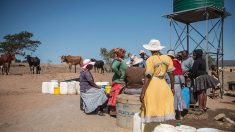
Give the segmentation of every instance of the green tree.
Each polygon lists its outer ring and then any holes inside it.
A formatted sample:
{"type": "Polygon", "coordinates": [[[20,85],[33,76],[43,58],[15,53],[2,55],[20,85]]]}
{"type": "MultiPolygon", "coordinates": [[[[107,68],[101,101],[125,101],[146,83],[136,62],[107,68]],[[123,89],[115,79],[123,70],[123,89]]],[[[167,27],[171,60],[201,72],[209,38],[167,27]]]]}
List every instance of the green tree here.
{"type": "Polygon", "coordinates": [[[5,41],[1,42],[0,43],[0,53],[12,53],[20,55],[25,55],[25,51],[30,51],[35,52],[37,48],[41,43],[40,41],[35,40],[31,40],[31,39],[33,36],[33,34],[29,32],[25,31],[15,34],[10,34],[3,37],[5,41]]]}
{"type": "Polygon", "coordinates": [[[113,56],[113,50],[108,50],[105,48],[101,48],[100,51],[100,56],[104,59],[107,64],[111,64],[111,63],[113,56]]]}

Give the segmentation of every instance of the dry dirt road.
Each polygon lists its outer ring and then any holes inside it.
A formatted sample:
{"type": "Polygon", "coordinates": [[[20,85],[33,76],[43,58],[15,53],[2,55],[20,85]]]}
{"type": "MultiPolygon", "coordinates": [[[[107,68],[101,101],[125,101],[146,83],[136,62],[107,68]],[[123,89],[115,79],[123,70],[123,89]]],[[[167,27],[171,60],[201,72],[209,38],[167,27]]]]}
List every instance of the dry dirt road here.
{"type": "MultiPolygon", "coordinates": [[[[28,67],[24,67],[12,66],[11,73],[10,75],[0,75],[0,132],[71,132],[131,132],[131,130],[121,128],[116,125],[116,119],[107,115],[107,114],[103,117],[96,115],[87,115],[82,112],[79,105],[80,99],[79,95],[45,95],[41,94],[41,83],[44,81],[57,80],[61,81],[80,77],[78,73],[69,73],[66,65],[45,65],[41,67],[43,70],[41,75],[33,75],[29,74],[28,67]]],[[[223,112],[232,119],[235,120],[235,108],[234,97],[225,97],[224,99],[208,100],[209,114],[209,118],[205,120],[198,120],[184,119],[180,122],[185,125],[190,125],[198,128],[203,127],[212,127],[230,131],[235,130],[234,126],[230,127],[220,126],[213,119],[216,114],[223,112]]],[[[95,81],[111,81],[112,73],[99,74],[93,72],[95,81]]],[[[175,125],[180,121],[172,121],[169,123],[175,125]]],[[[231,75],[234,80],[235,80],[235,76],[231,75]]]]}

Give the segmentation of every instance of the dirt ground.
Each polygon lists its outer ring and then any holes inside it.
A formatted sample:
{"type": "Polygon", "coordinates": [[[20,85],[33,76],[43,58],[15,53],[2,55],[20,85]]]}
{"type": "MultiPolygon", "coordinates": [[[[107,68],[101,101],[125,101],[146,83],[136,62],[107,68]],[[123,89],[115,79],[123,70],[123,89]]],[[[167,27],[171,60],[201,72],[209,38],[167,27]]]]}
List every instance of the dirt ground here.
{"type": "MultiPolygon", "coordinates": [[[[80,99],[79,95],[45,95],[41,93],[41,85],[43,81],[58,80],[60,81],[78,78],[80,73],[70,73],[68,70],[68,66],[63,64],[59,65],[42,65],[42,74],[38,75],[33,75],[29,73],[29,68],[27,65],[21,66],[15,64],[11,66],[10,75],[0,75],[0,132],[40,132],[44,131],[53,132],[79,132],[77,131],[86,132],[131,132],[131,130],[121,128],[116,125],[116,118],[111,117],[107,114],[103,117],[96,115],[87,115],[82,112],[79,105],[80,99]]],[[[231,131],[235,130],[234,126],[221,125],[217,122],[213,120],[214,116],[220,113],[225,113],[230,119],[235,120],[235,98],[233,97],[224,96],[224,99],[208,99],[208,119],[200,120],[184,118],[182,121],[174,121],[166,122],[175,125],[179,122],[185,125],[189,125],[197,128],[208,127],[218,128],[218,129],[231,131]]],[[[95,81],[111,81],[112,73],[101,74],[92,72],[95,81]]],[[[225,81],[235,80],[235,73],[225,73],[225,81]]]]}

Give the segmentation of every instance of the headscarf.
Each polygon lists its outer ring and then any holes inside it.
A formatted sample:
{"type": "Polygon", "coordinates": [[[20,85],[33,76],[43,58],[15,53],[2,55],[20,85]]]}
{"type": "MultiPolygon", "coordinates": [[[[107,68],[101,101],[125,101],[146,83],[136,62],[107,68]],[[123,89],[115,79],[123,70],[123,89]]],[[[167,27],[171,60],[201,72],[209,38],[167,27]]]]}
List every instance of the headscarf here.
{"type": "Polygon", "coordinates": [[[203,51],[200,49],[196,49],[193,51],[196,55],[196,58],[201,58],[203,54],[203,51]]]}
{"type": "Polygon", "coordinates": [[[120,57],[120,53],[121,54],[126,52],[125,49],[121,48],[114,48],[113,51],[113,53],[117,55],[117,57],[120,57]]]}

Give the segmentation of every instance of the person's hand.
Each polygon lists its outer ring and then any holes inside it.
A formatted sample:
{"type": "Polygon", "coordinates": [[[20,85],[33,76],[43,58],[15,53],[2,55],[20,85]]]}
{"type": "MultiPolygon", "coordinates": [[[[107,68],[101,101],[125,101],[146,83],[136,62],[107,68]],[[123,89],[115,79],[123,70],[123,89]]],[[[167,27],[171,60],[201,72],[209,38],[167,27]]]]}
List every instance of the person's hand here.
{"type": "Polygon", "coordinates": [[[143,103],[144,99],[144,94],[141,93],[140,98],[140,102],[143,103]]]}
{"type": "Polygon", "coordinates": [[[185,87],[185,83],[181,83],[181,88],[184,88],[185,87]]]}
{"type": "Polygon", "coordinates": [[[174,96],[175,93],[175,90],[173,89],[171,89],[171,90],[174,96]]]}
{"type": "Polygon", "coordinates": [[[117,58],[118,61],[122,62],[122,59],[121,58],[117,58]]]}

